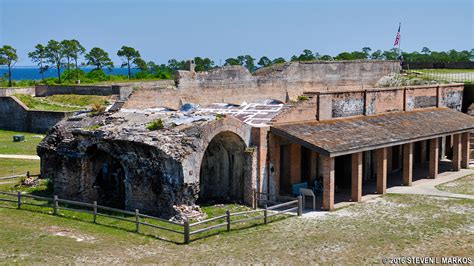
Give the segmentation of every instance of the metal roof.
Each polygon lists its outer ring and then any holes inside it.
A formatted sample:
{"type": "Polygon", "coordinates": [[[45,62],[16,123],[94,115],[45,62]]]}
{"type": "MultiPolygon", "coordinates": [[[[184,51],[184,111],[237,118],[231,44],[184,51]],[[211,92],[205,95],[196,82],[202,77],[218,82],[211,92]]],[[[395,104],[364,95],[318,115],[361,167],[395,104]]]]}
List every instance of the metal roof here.
{"type": "Polygon", "coordinates": [[[462,113],[448,108],[430,108],[416,111],[387,113],[373,116],[362,116],[322,121],[310,121],[294,123],[271,125],[271,132],[307,147],[321,154],[331,157],[386,147],[458,133],[474,130],[474,117],[462,113]]]}

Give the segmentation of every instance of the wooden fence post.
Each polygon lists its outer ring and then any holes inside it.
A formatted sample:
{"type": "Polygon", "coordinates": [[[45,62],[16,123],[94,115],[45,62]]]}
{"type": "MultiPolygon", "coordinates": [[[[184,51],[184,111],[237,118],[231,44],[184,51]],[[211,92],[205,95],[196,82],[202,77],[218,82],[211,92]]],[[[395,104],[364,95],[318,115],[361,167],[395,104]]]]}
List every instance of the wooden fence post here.
{"type": "Polygon", "coordinates": [[[56,195],[54,195],[53,208],[54,208],[53,210],[53,214],[56,215],[58,214],[58,196],[56,195]]]}
{"type": "Polygon", "coordinates": [[[189,244],[190,240],[190,230],[189,221],[187,217],[185,217],[184,224],[184,242],[185,244],[189,244]]]}
{"type": "Polygon", "coordinates": [[[97,219],[97,201],[94,201],[93,204],[94,205],[93,208],[93,222],[96,223],[97,219]]]}
{"type": "Polygon", "coordinates": [[[228,210],[226,210],[226,215],[227,227],[227,231],[230,231],[231,229],[231,222],[230,211],[228,210]]]}
{"type": "Polygon", "coordinates": [[[136,228],[136,232],[139,233],[139,227],[140,223],[139,218],[139,211],[137,208],[135,211],[136,228]]]}
{"type": "Polygon", "coordinates": [[[302,197],[300,194],[297,198],[298,200],[298,210],[297,215],[300,216],[302,215],[303,211],[302,201],[302,197]]]}
{"type": "Polygon", "coordinates": [[[17,195],[17,208],[20,209],[21,207],[21,192],[18,192],[17,195]]]}
{"type": "Polygon", "coordinates": [[[268,222],[267,212],[268,212],[267,208],[267,204],[265,202],[264,209],[265,207],[264,212],[264,224],[267,224],[268,222]]]}
{"type": "Polygon", "coordinates": [[[255,187],[253,190],[253,208],[254,210],[257,209],[257,203],[258,205],[257,197],[257,193],[255,187]]]}

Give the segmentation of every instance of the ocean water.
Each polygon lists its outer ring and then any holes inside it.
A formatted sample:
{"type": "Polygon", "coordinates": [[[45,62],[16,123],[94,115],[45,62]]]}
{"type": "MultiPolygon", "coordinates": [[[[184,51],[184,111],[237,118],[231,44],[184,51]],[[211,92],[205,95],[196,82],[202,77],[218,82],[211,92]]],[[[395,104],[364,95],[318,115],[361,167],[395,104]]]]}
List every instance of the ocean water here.
{"type": "MultiPolygon", "coordinates": [[[[41,80],[41,75],[37,67],[13,67],[12,70],[12,80],[41,80]]],[[[105,74],[122,75],[127,75],[129,69],[125,68],[115,67],[112,70],[104,69],[105,74]]],[[[44,74],[45,78],[53,77],[57,77],[57,69],[48,69],[44,74]]],[[[8,68],[2,66],[0,69],[0,77],[2,77],[8,72],[8,68]]],[[[89,72],[95,68],[89,67],[80,68],[86,72],[89,72]]],[[[131,69],[133,74],[139,71],[136,69],[131,69]]],[[[62,68],[61,73],[65,70],[62,68]]]]}

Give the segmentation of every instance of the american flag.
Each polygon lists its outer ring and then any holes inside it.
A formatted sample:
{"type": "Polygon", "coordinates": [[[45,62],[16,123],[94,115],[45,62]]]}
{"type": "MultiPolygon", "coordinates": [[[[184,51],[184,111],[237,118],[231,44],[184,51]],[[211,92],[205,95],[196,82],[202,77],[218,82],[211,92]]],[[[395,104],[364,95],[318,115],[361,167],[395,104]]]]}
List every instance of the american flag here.
{"type": "Polygon", "coordinates": [[[400,37],[400,28],[401,24],[399,24],[399,26],[395,42],[394,41],[394,46],[395,46],[399,45],[400,37]]]}

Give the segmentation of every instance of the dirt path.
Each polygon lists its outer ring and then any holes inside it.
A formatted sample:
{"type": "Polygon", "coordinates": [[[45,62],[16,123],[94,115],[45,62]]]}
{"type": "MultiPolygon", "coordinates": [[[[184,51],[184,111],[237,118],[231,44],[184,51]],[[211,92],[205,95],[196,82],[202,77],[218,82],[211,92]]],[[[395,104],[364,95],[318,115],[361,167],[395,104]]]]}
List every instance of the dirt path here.
{"type": "Polygon", "coordinates": [[[0,158],[3,159],[3,158],[8,159],[19,159],[36,160],[40,160],[40,157],[36,155],[24,155],[4,154],[0,154],[0,158]]]}

